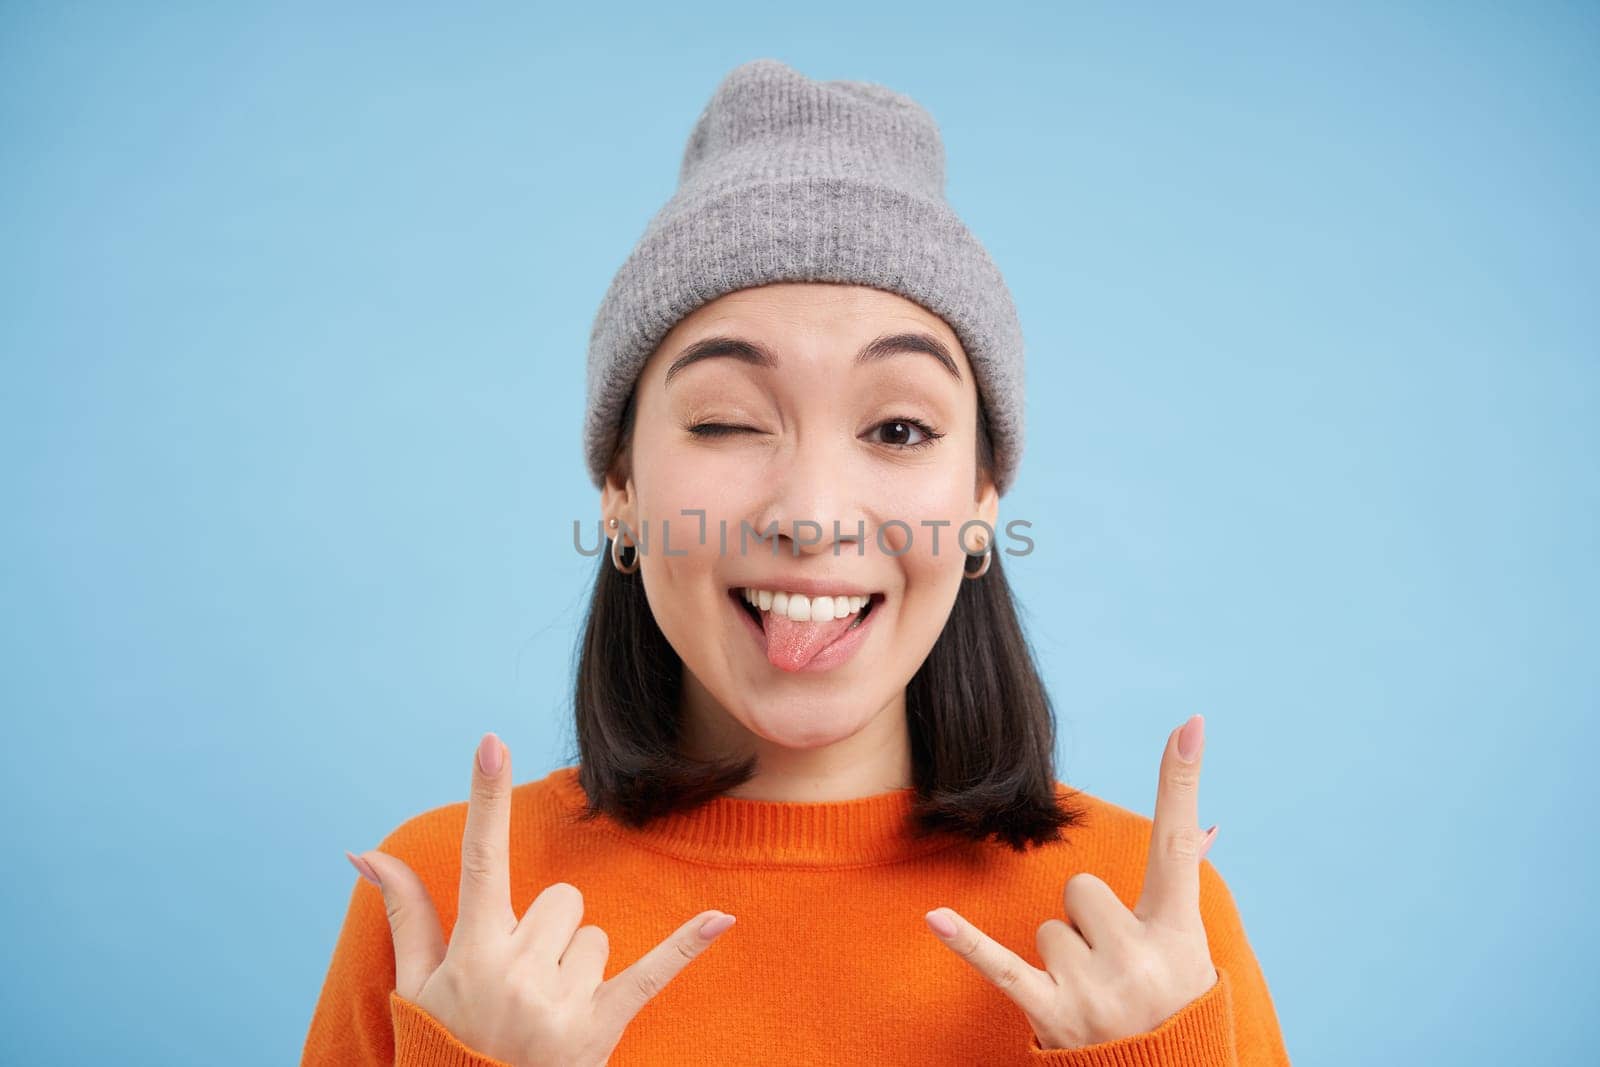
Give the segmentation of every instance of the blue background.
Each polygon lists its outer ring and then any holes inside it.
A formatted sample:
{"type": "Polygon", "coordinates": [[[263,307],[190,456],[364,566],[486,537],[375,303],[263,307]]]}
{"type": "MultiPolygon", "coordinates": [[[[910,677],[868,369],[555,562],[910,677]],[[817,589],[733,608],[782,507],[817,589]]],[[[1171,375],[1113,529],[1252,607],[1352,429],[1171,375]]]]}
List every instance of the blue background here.
{"type": "Polygon", "coordinates": [[[1209,718],[1202,816],[1270,984],[1291,1055],[1302,1064],[1576,1062],[1595,1047],[1597,873],[1591,778],[1597,737],[1597,107],[1600,15],[1588,4],[1023,6],[847,3],[540,11],[525,5],[6,5],[0,11],[0,578],[4,887],[6,1062],[284,1063],[296,1060],[355,876],[341,852],[369,848],[411,814],[464,798],[474,742],[492,728],[512,746],[519,782],[571,762],[570,657],[593,563],[570,550],[571,520],[599,514],[579,453],[585,340],[605,285],[673,184],[685,135],[719,79],[739,61],[774,55],[813,77],[876,80],[918,98],[944,129],[951,198],[1013,286],[1029,343],[1028,454],[1000,516],[1032,520],[1038,550],[1009,564],[1059,713],[1061,778],[1149,815],[1165,734],[1195,710],[1209,718]]]}

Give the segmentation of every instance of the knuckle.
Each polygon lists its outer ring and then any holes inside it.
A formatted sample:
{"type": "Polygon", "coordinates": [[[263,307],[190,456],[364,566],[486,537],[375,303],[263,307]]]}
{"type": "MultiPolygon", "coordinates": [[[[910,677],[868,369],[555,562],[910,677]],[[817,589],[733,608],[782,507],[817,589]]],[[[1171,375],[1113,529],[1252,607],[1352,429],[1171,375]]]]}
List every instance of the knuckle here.
{"type": "Polygon", "coordinates": [[[1064,894],[1067,899],[1079,905],[1086,903],[1100,894],[1105,883],[1097,876],[1088,872],[1079,872],[1070,877],[1065,884],[1064,894]]]}
{"type": "Polygon", "coordinates": [[[993,979],[995,985],[1002,990],[1010,990],[1017,986],[1021,979],[1020,971],[1009,961],[1001,964],[993,979]]]}
{"type": "Polygon", "coordinates": [[[560,881],[549,885],[545,891],[554,897],[567,903],[581,906],[583,902],[583,896],[580,890],[570,882],[560,881]]]}
{"type": "Polygon", "coordinates": [[[1167,833],[1161,843],[1161,853],[1170,860],[1187,862],[1196,861],[1199,855],[1200,835],[1197,831],[1179,829],[1167,833]]]}
{"type": "Polygon", "coordinates": [[[1071,929],[1066,922],[1057,918],[1050,918],[1041,923],[1036,931],[1036,943],[1043,944],[1061,940],[1071,933],[1071,929]]]}
{"type": "Polygon", "coordinates": [[[583,901],[582,893],[569,882],[556,882],[546,886],[536,897],[533,903],[537,904],[542,902],[546,906],[560,905],[566,907],[576,906],[581,908],[583,901]]]}
{"type": "Polygon", "coordinates": [[[551,1023],[558,1017],[560,1005],[552,996],[547,988],[539,983],[529,982],[523,984],[516,992],[516,1004],[518,1013],[527,1017],[538,1018],[541,1022],[541,1029],[548,1029],[551,1023]]]}
{"type": "Polygon", "coordinates": [[[664,988],[664,982],[655,972],[649,969],[643,969],[638,973],[633,984],[635,995],[641,1001],[650,1001],[664,988]]]}
{"type": "Polygon", "coordinates": [[[502,804],[506,797],[506,790],[492,782],[486,781],[480,781],[471,794],[469,802],[473,807],[489,809],[496,808],[502,804]]]}
{"type": "Polygon", "coordinates": [[[1123,950],[1118,953],[1117,966],[1104,985],[1098,992],[1107,999],[1107,1011],[1115,1004],[1139,1002],[1149,997],[1152,991],[1162,989],[1164,985],[1158,972],[1159,961],[1153,959],[1149,953],[1123,950]]]}
{"type": "Polygon", "coordinates": [[[1166,769],[1164,773],[1164,784],[1174,790],[1188,790],[1196,787],[1199,779],[1198,764],[1185,764],[1174,761],[1166,769]]]}
{"type": "Polygon", "coordinates": [[[523,1010],[536,1011],[542,1008],[548,1000],[543,979],[530,972],[524,971],[515,975],[513,994],[518,1007],[523,1010]]]}
{"type": "MultiPolygon", "coordinates": [[[[1127,958],[1141,950],[1144,934],[1143,928],[1135,920],[1129,923],[1117,922],[1106,924],[1101,933],[1101,938],[1107,950],[1114,956],[1121,958],[1127,958]]],[[[1099,941],[1096,948],[1100,947],[1099,941]]]]}
{"type": "Polygon", "coordinates": [[[1128,972],[1129,976],[1144,990],[1160,988],[1166,983],[1169,967],[1165,959],[1150,952],[1137,952],[1132,955],[1132,960],[1128,972]]]}
{"type": "Polygon", "coordinates": [[[469,840],[463,843],[461,865],[463,874],[473,879],[486,882],[491,878],[494,868],[493,851],[487,844],[474,840],[469,840]]]}

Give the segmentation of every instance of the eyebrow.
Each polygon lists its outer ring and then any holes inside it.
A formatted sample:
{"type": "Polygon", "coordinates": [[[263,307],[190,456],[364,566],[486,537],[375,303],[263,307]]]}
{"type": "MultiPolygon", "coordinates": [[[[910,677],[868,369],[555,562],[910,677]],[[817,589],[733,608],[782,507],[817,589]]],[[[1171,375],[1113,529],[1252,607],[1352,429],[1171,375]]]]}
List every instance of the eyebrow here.
{"type": "MultiPolygon", "coordinates": [[[[771,369],[776,367],[779,361],[773,351],[760,343],[730,336],[714,336],[691,344],[671,363],[666,372],[664,384],[668,384],[678,371],[700,360],[716,357],[731,357],[755,366],[771,369]]],[[[854,364],[859,365],[901,354],[926,354],[936,359],[958,383],[963,381],[959,369],[947,346],[931,335],[916,331],[881,336],[868,343],[855,355],[854,364]]]]}

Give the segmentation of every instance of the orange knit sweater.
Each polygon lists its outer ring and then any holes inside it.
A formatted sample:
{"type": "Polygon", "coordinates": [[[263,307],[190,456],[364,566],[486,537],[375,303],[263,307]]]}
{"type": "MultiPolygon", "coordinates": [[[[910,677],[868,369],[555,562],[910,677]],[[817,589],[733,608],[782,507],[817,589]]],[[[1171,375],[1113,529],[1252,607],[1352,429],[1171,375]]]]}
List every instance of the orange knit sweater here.
{"type": "MultiPolygon", "coordinates": [[[[1067,878],[1083,869],[1102,877],[1130,909],[1140,893],[1152,822],[1142,815],[1078,791],[1072,802],[1090,808],[1087,822],[1065,831],[1067,840],[1020,853],[995,842],[980,844],[943,835],[918,841],[907,829],[914,791],[904,789],[853,800],[816,803],[759,801],[725,796],[634,830],[606,817],[584,825],[572,819],[584,801],[574,766],[513,789],[510,866],[512,899],[520,910],[554,881],[568,881],[584,894],[583,923],[599,925],[609,936],[608,979],[701,910],[716,907],[738,921],[674,978],[633,1018],[611,1058],[612,1067],[743,1064],[954,1065],[1280,1067],[1289,1063],[1269,992],[1229,890],[1209,860],[1201,860],[1201,910],[1218,979],[1211,989],[1146,1033],[1075,1049],[1041,1049],[1022,1010],[926,928],[924,912],[946,904],[1038,967],[1034,933],[1044,919],[1065,916],[1062,893],[1067,878]]],[[[358,877],[305,1042],[302,1064],[315,1066],[504,1067],[460,1043],[435,1018],[394,992],[396,963],[382,893],[358,877]]],[[[410,864],[430,891],[447,940],[455,922],[466,801],[418,814],[395,830],[378,847],[410,864]]]]}

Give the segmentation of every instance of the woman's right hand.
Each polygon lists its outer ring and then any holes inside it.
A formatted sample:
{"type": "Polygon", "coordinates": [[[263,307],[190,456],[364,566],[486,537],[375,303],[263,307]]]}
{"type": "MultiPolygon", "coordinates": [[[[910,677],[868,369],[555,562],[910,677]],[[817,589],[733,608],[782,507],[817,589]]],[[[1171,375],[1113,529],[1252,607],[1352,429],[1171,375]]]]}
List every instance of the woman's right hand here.
{"type": "Polygon", "coordinates": [[[421,880],[403,860],[376,850],[361,855],[378,877],[390,924],[396,964],[396,991],[437,1019],[461,1042],[481,1054],[521,1067],[604,1065],[633,1016],[734,920],[717,910],[699,913],[627,969],[602,982],[610,945],[598,926],[580,926],[583,904],[581,893],[569,883],[557,882],[542,890],[518,922],[510,897],[509,840],[512,783],[509,750],[492,732],[478,746],[462,846],[458,917],[447,948],[434,904],[421,880]]]}

